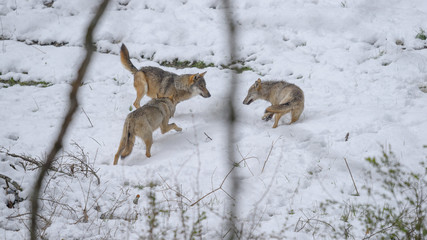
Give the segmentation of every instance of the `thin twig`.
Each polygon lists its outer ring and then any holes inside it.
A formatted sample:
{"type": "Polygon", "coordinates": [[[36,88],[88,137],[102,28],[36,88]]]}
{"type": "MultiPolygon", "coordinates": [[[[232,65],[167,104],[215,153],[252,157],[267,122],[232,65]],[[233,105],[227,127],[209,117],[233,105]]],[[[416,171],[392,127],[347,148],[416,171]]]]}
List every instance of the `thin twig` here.
{"type": "Polygon", "coordinates": [[[84,154],[84,149],[78,144],[75,142],[72,144],[80,150],[80,156],[77,156],[72,153],[68,153],[68,157],[69,157],[76,160],[80,163],[82,164],[81,169],[82,173],[84,171],[86,171],[86,176],[87,178],[87,173],[89,172],[94,176],[97,178],[97,182],[98,186],[100,183],[100,179],[98,175],[97,176],[97,171],[100,169],[96,170],[91,166],[89,164],[89,160],[87,160],[87,164],[84,160],[88,159],[85,153],[84,154]]]}
{"type": "Polygon", "coordinates": [[[70,93],[70,100],[69,109],[65,117],[61,128],[57,138],[52,147],[51,151],[47,156],[46,161],[43,165],[34,186],[34,190],[31,197],[31,225],[30,230],[31,240],[37,240],[37,220],[39,204],[38,200],[43,180],[47,172],[51,166],[57,154],[62,147],[63,139],[72,120],[73,116],[79,105],[77,97],[77,94],[82,83],[91,60],[94,48],[93,43],[93,38],[92,34],[99,20],[103,14],[110,0],[104,0],[100,5],[94,17],[88,26],[86,33],[85,45],[86,51],[86,56],[81,65],[78,71],[77,77],[72,84],[72,89],[70,93]]]}
{"type": "Polygon", "coordinates": [[[72,207],[69,205],[53,199],[43,198],[41,198],[38,200],[50,202],[54,204],[62,206],[64,210],[65,209],[68,210],[70,213],[75,214],[76,214],[76,210],[72,207]]]}
{"type": "Polygon", "coordinates": [[[346,158],[344,158],[347,168],[350,174],[351,178],[353,182],[353,184],[355,188],[356,192],[355,196],[360,196],[360,195],[356,186],[354,179],[352,175],[352,173],[350,169],[347,161],[346,158]]]}
{"type": "Polygon", "coordinates": [[[205,131],[204,134],[208,139],[212,141],[213,140],[205,131]]]}
{"type": "MultiPolygon", "coordinates": [[[[306,216],[307,219],[303,221],[304,220],[299,219],[296,225],[294,230],[295,232],[299,232],[303,229],[304,229],[306,224],[309,224],[310,221],[314,221],[322,223],[326,225],[327,226],[331,227],[333,231],[336,231],[334,227],[329,223],[325,221],[319,219],[307,218],[306,216]],[[297,228],[298,224],[298,222],[302,222],[302,226],[299,228],[297,228]]],[[[310,225],[311,227],[311,224],[310,225]]]]}
{"type": "Polygon", "coordinates": [[[30,46],[32,47],[44,54],[45,54],[47,53],[43,51],[33,45],[30,46]]]}
{"type": "Polygon", "coordinates": [[[99,146],[103,146],[94,138],[92,137],[88,137],[90,138],[96,142],[99,146]]]}
{"type": "Polygon", "coordinates": [[[35,99],[34,98],[33,96],[32,98],[33,100],[36,105],[37,109],[33,111],[36,112],[39,110],[39,107],[35,99]]]}
{"type": "Polygon", "coordinates": [[[274,146],[276,142],[277,142],[279,138],[277,139],[274,141],[273,141],[270,149],[266,159],[264,162],[261,173],[265,172],[264,171],[264,169],[268,161],[274,146]]]}
{"type": "Polygon", "coordinates": [[[162,180],[164,183],[168,188],[169,189],[173,191],[177,194],[177,196],[185,198],[188,202],[190,202],[192,201],[180,192],[176,190],[169,186],[165,179],[160,175],[159,176],[162,180]]]}
{"type": "Polygon", "coordinates": [[[244,157],[240,150],[238,145],[236,145],[237,149],[238,152],[242,159],[242,161],[243,159],[245,163],[252,176],[254,176],[253,172],[252,171],[250,168],[249,164],[246,161],[246,160],[254,158],[255,159],[259,159],[255,157],[248,157],[247,158],[248,154],[245,156],[244,157]]]}
{"type": "Polygon", "coordinates": [[[398,215],[400,216],[397,216],[395,221],[390,225],[379,230],[369,235],[370,236],[366,236],[362,239],[364,240],[366,239],[370,239],[374,236],[380,233],[385,232],[389,229],[394,227],[399,221],[401,221],[402,216],[404,215],[405,211],[403,211],[398,215]]]}
{"type": "Polygon", "coordinates": [[[83,112],[86,116],[91,125],[92,128],[93,126],[93,125],[90,119],[86,113],[83,107],[81,108],[83,112]]]}
{"type": "Polygon", "coordinates": [[[213,193],[217,192],[215,191],[221,190],[229,196],[230,198],[234,200],[235,199],[232,195],[227,192],[222,188],[224,184],[227,179],[232,173],[235,168],[241,163],[245,161],[246,161],[246,159],[242,159],[242,160],[235,164],[233,166],[226,175],[219,186],[206,194],[190,205],[190,206],[194,206],[195,205],[205,198],[213,193]]]}

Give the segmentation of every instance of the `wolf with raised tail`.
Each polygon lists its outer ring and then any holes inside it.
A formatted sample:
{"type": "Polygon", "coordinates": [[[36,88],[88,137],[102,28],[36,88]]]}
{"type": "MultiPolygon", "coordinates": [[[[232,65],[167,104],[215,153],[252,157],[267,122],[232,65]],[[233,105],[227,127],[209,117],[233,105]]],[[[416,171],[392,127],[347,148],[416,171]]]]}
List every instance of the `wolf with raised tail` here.
{"type": "Polygon", "coordinates": [[[277,127],[280,118],[287,113],[291,112],[291,120],[290,124],[298,120],[303,111],[304,107],[304,94],[302,90],[297,86],[293,84],[289,83],[285,81],[262,81],[259,78],[249,89],[246,97],[242,103],[248,105],[254,101],[258,99],[262,99],[267,101],[271,103],[272,105],[265,109],[265,113],[262,119],[266,121],[270,120],[274,115],[275,119],[273,126],[273,129],[277,127]]]}
{"type": "Polygon", "coordinates": [[[120,54],[121,61],[124,67],[134,75],[134,86],[137,93],[137,97],[133,104],[136,108],[140,108],[140,102],[143,96],[146,95],[152,98],[173,96],[172,97],[176,103],[189,99],[194,96],[200,95],[205,98],[210,98],[210,93],[206,87],[206,82],[204,78],[206,72],[193,74],[188,74],[178,75],[161,69],[157,67],[143,67],[138,70],[132,63],[130,59],[128,50],[124,44],[122,44],[120,54]]]}

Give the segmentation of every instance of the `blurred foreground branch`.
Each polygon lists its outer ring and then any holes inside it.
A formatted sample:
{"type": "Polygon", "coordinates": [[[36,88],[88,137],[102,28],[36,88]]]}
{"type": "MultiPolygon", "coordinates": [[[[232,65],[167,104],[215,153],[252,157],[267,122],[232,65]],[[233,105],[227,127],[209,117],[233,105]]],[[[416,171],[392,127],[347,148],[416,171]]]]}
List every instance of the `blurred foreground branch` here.
{"type": "MultiPolygon", "coordinates": [[[[235,126],[236,114],[234,108],[234,98],[236,90],[237,75],[234,71],[230,71],[230,86],[228,94],[228,107],[227,111],[228,117],[228,136],[227,140],[228,152],[228,161],[233,170],[236,164],[235,160],[234,152],[235,136],[235,126]]],[[[228,26],[228,44],[230,56],[230,64],[234,62],[234,58],[236,57],[236,34],[234,20],[232,14],[232,9],[229,0],[223,0],[224,8],[225,19],[228,26]]],[[[228,210],[230,213],[230,217],[226,223],[225,222],[225,227],[228,228],[228,232],[232,232],[227,239],[234,239],[236,227],[235,223],[236,215],[237,210],[236,209],[237,203],[236,205],[231,199],[229,202],[228,210]]],[[[231,196],[237,196],[239,193],[239,184],[238,180],[234,171],[230,171],[229,173],[231,177],[231,196]]]]}
{"type": "Polygon", "coordinates": [[[82,83],[92,57],[94,49],[92,44],[93,38],[92,34],[97,24],[104,12],[110,0],[103,0],[98,9],[94,17],[89,24],[86,33],[85,43],[86,55],[78,71],[77,78],[72,83],[72,89],[70,93],[70,102],[68,111],[65,117],[61,128],[57,138],[41,169],[40,173],[35,183],[34,190],[31,199],[31,224],[30,231],[31,239],[33,240],[37,239],[37,220],[39,204],[38,203],[39,195],[43,180],[47,172],[51,166],[57,154],[62,147],[63,138],[65,135],[72,120],[74,114],[79,105],[77,97],[77,94],[82,83]]]}

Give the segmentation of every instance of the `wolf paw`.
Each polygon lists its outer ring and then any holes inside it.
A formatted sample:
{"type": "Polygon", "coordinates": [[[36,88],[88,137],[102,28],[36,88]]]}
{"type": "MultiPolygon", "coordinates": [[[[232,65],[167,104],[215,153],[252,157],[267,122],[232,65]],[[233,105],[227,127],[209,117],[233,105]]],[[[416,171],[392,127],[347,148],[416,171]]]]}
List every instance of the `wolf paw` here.
{"type": "Polygon", "coordinates": [[[178,132],[181,132],[182,130],[182,128],[178,127],[174,129],[178,132]]]}
{"type": "Polygon", "coordinates": [[[273,116],[273,114],[267,114],[263,116],[262,119],[262,120],[267,121],[271,120],[273,116]]]}

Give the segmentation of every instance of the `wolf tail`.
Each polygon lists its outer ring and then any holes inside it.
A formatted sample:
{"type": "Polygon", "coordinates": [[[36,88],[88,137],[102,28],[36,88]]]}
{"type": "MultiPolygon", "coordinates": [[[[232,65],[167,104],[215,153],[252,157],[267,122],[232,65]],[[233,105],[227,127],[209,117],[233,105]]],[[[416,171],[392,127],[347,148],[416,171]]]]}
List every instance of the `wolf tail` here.
{"type": "Polygon", "coordinates": [[[265,113],[278,113],[287,111],[292,109],[291,102],[289,102],[285,103],[276,105],[272,105],[265,110],[265,113]]]}
{"type": "Polygon", "coordinates": [[[125,157],[131,153],[134,145],[135,135],[133,135],[131,130],[130,127],[130,122],[129,118],[127,118],[124,125],[123,130],[122,136],[120,142],[119,148],[115,156],[113,165],[116,165],[120,156],[125,157]]]}
{"type": "Polygon", "coordinates": [[[292,117],[291,118],[291,123],[292,123],[298,120],[303,111],[304,107],[304,102],[297,99],[295,99],[288,102],[282,104],[276,105],[272,105],[265,110],[265,114],[270,113],[270,119],[272,116],[272,114],[277,114],[275,113],[281,114],[285,114],[289,112],[291,112],[292,117]]]}
{"type": "Polygon", "coordinates": [[[135,74],[138,70],[132,63],[130,60],[129,53],[127,47],[123,44],[121,45],[120,56],[121,62],[125,68],[131,72],[133,74],[135,74]]]}

